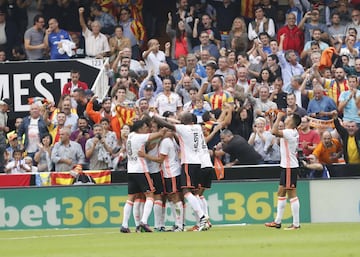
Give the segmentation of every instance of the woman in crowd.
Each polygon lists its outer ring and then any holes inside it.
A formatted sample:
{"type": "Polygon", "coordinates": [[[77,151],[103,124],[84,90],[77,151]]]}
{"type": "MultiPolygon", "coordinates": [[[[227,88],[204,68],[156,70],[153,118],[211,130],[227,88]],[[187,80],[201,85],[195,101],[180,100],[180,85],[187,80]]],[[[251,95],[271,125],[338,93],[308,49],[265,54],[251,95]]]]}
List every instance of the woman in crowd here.
{"type": "Polygon", "coordinates": [[[125,48],[131,48],[131,42],[129,38],[124,37],[123,32],[123,27],[120,25],[119,25],[115,27],[114,36],[109,39],[110,51],[111,56],[110,57],[110,62],[112,62],[116,57],[119,53],[121,51],[125,48]]]}
{"type": "Polygon", "coordinates": [[[52,171],[51,153],[52,149],[52,138],[50,134],[46,134],[41,138],[41,142],[39,145],[39,150],[35,153],[34,160],[37,164],[38,170],[38,172],[48,172],[52,171]]]}
{"type": "MultiPolygon", "coordinates": [[[[239,17],[238,17],[233,20],[231,31],[229,32],[229,36],[227,45],[234,46],[236,42],[242,42],[242,48],[247,49],[248,47],[248,38],[247,29],[245,23],[243,19],[239,17]],[[239,40],[234,40],[237,39],[239,40]]],[[[236,49],[232,47],[233,51],[234,50],[236,49]]]]}
{"type": "Polygon", "coordinates": [[[255,89],[255,95],[258,96],[258,92],[261,86],[266,86],[271,90],[269,91],[271,94],[272,90],[273,92],[272,83],[274,80],[272,72],[267,68],[263,68],[260,72],[259,76],[257,79],[257,83],[255,89]]]}
{"type": "Polygon", "coordinates": [[[179,20],[177,24],[173,24],[171,13],[169,13],[168,18],[168,22],[166,28],[166,32],[171,39],[172,43],[172,48],[171,55],[172,59],[177,59],[181,56],[185,56],[189,53],[191,52],[192,46],[191,47],[192,32],[191,28],[185,21],[181,20],[179,20]]]}
{"type": "Polygon", "coordinates": [[[116,170],[126,170],[127,168],[127,162],[126,145],[127,139],[130,132],[130,126],[126,124],[125,123],[121,129],[121,135],[118,144],[120,146],[120,150],[118,151],[114,157],[113,162],[113,168],[116,170]]]}
{"type": "Polygon", "coordinates": [[[270,131],[266,131],[265,129],[266,123],[266,119],[262,117],[258,117],[255,121],[254,127],[254,131],[250,136],[248,143],[253,146],[256,151],[261,155],[264,162],[268,161],[272,161],[271,160],[269,153],[269,146],[265,146],[269,143],[267,142],[272,140],[274,136],[272,135],[270,131]]]}

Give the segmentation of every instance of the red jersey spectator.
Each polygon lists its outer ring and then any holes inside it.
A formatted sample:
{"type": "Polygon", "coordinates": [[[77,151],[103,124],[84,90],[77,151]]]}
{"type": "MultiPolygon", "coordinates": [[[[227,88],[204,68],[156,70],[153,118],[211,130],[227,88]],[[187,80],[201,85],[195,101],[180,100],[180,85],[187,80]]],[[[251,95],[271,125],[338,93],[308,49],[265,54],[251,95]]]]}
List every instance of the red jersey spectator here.
{"type": "Polygon", "coordinates": [[[299,29],[296,25],[296,18],[295,14],[291,13],[290,12],[287,16],[287,25],[286,25],[279,29],[278,33],[277,34],[277,41],[280,42],[280,38],[284,33],[285,37],[282,50],[286,51],[291,49],[296,51],[299,57],[304,48],[304,35],[303,31],[299,29]]]}
{"type": "Polygon", "coordinates": [[[81,88],[85,90],[89,88],[88,87],[87,83],[80,81],[80,75],[79,71],[73,70],[70,73],[71,80],[63,86],[62,95],[71,95],[74,91],[77,88],[81,88]]]}

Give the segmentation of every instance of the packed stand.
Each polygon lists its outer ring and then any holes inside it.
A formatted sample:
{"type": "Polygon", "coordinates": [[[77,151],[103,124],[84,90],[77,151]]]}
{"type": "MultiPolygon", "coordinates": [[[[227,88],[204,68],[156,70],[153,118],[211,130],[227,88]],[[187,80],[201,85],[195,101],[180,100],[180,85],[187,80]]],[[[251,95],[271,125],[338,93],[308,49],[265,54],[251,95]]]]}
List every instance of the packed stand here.
{"type": "MultiPolygon", "coordinates": [[[[289,6],[279,6],[277,2],[268,0],[254,1],[253,6],[239,1],[177,1],[175,9],[168,12],[163,30],[168,35],[169,41],[161,46],[155,30],[143,20],[157,21],[145,9],[152,1],[133,1],[107,2],[38,0],[37,7],[39,14],[35,16],[33,26],[28,26],[26,13],[31,1],[19,1],[0,4],[0,61],[13,60],[34,60],[84,58],[109,58],[105,66],[110,88],[107,97],[94,96],[90,86],[81,81],[81,73],[71,70],[71,81],[64,85],[61,98],[55,105],[40,97],[32,98],[29,116],[16,120],[15,130],[10,132],[7,124],[8,98],[0,101],[0,128],[2,172],[16,173],[71,170],[79,163],[84,170],[126,170],[128,154],[126,143],[134,122],[141,120],[153,113],[179,123],[184,113],[194,113],[194,123],[201,124],[210,155],[221,159],[225,166],[241,165],[280,164],[280,138],[270,133],[278,112],[284,112],[288,116],[295,113],[300,116],[298,156],[300,163],[306,168],[303,177],[328,177],[326,165],[337,163],[360,164],[359,126],[360,122],[360,93],[359,89],[360,63],[360,11],[356,5],[345,1],[303,1],[289,0],[289,6]]],[[[280,130],[285,126],[281,120],[278,125],[280,130]]]]}

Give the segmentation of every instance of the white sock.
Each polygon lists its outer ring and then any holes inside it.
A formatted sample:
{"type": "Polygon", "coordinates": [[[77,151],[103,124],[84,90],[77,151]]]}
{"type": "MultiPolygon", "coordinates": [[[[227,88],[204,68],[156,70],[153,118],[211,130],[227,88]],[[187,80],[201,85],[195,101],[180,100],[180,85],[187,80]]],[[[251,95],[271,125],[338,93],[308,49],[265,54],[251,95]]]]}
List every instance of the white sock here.
{"type": "Polygon", "coordinates": [[[290,199],[290,203],[293,219],[293,225],[295,226],[299,226],[300,224],[299,217],[299,213],[300,205],[298,197],[293,197],[295,198],[290,199]]]}
{"type": "Polygon", "coordinates": [[[184,209],[183,203],[184,202],[180,201],[173,205],[175,205],[175,225],[181,228],[183,228],[184,222],[183,217],[185,216],[183,215],[184,209]]]}
{"type": "Polygon", "coordinates": [[[163,227],[165,227],[165,223],[166,209],[166,202],[162,202],[162,211],[161,215],[160,224],[159,223],[160,228],[163,227]]]}
{"type": "Polygon", "coordinates": [[[202,207],[203,213],[204,211],[205,216],[209,216],[208,209],[208,204],[206,199],[205,196],[201,195],[200,198],[200,202],[202,207]]]}
{"type": "Polygon", "coordinates": [[[140,211],[140,217],[144,216],[143,215],[145,203],[146,200],[145,199],[141,199],[140,202],[140,209],[139,207],[140,211]]]}
{"type": "Polygon", "coordinates": [[[143,224],[147,224],[148,220],[149,215],[150,216],[154,203],[154,199],[149,197],[147,197],[144,205],[144,211],[142,216],[141,221],[143,224]]]}
{"type": "Polygon", "coordinates": [[[154,227],[156,228],[160,228],[161,226],[160,222],[161,224],[162,208],[162,200],[155,200],[154,203],[154,227]]]}
{"type": "Polygon", "coordinates": [[[131,213],[132,208],[133,206],[133,202],[128,200],[127,200],[125,205],[124,208],[124,214],[123,218],[122,227],[128,228],[128,223],[131,213]]]}
{"type": "Polygon", "coordinates": [[[185,227],[186,223],[186,205],[185,201],[181,201],[183,202],[183,220],[184,224],[183,224],[185,227]]]}
{"type": "Polygon", "coordinates": [[[193,210],[200,218],[204,216],[204,212],[202,210],[200,206],[200,202],[197,197],[196,197],[191,193],[189,192],[184,195],[184,196],[187,201],[188,201],[191,206],[193,210]]]}
{"type": "Polygon", "coordinates": [[[139,210],[141,209],[141,201],[140,199],[136,199],[133,205],[133,215],[135,223],[135,226],[139,226],[140,225],[141,213],[143,211],[139,210]]]}
{"type": "Polygon", "coordinates": [[[275,219],[275,223],[279,224],[281,223],[285,208],[286,204],[286,197],[278,197],[277,208],[277,214],[275,219]]]}

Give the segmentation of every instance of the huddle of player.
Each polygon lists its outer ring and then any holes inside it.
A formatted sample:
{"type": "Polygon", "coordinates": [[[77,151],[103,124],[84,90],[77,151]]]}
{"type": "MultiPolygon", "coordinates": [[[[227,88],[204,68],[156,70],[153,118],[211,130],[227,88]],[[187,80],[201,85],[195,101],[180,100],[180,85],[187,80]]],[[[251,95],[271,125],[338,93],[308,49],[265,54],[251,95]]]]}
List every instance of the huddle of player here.
{"type": "Polygon", "coordinates": [[[152,119],[146,118],[134,122],[126,144],[128,160],[128,198],[124,207],[123,223],[119,232],[126,233],[130,232],[128,224],[132,209],[136,227],[136,232],[153,232],[147,222],[153,208],[154,212],[154,230],[159,231],[165,231],[165,207],[167,200],[171,208],[175,223],[171,231],[180,232],[184,230],[184,214],[185,200],[191,206],[198,223],[190,230],[197,231],[207,231],[211,226],[209,221],[207,201],[203,195],[204,190],[210,187],[213,166],[203,133],[201,125],[196,124],[196,116],[190,113],[183,113],[179,121],[175,119],[152,114],[152,119]]]}

